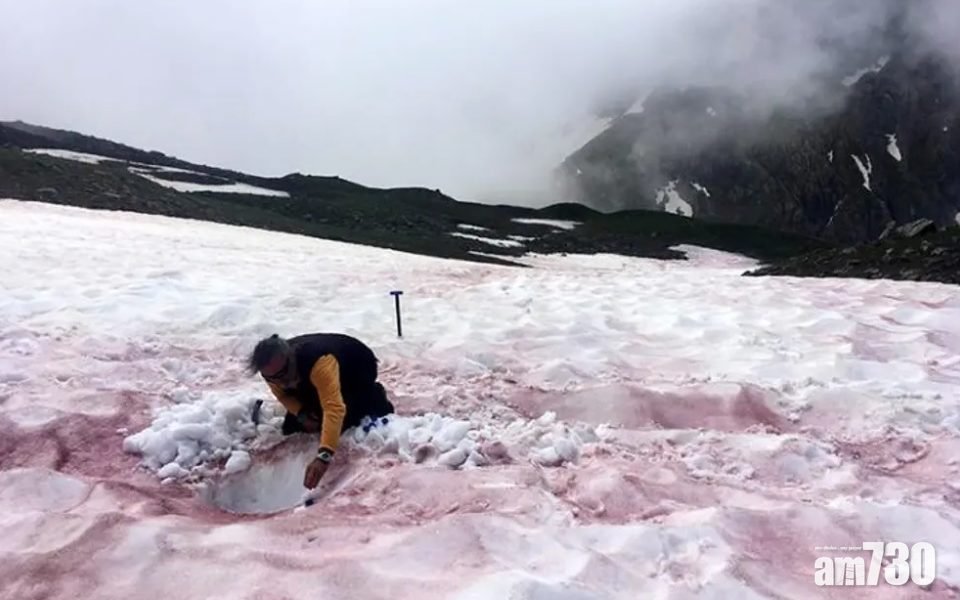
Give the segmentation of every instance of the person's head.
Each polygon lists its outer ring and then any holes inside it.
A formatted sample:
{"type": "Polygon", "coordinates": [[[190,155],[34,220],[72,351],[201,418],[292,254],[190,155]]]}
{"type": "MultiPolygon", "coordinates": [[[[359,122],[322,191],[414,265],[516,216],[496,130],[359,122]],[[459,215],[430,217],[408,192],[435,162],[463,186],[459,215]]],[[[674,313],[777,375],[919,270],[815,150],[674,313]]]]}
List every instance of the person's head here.
{"type": "Polygon", "coordinates": [[[259,341],[251,353],[248,360],[248,368],[251,374],[258,373],[267,381],[285,387],[294,387],[298,382],[294,353],[289,343],[279,335],[275,334],[259,341]]]}

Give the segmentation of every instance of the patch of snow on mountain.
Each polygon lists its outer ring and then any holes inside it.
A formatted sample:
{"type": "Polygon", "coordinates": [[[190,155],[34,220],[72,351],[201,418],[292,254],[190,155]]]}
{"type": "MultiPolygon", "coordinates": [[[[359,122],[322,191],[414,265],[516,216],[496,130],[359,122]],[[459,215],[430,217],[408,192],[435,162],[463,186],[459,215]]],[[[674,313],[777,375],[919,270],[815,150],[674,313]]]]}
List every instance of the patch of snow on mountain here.
{"type": "Polygon", "coordinates": [[[503,247],[521,247],[524,245],[515,240],[490,238],[457,232],[453,232],[449,234],[452,236],[479,241],[492,246],[503,247]]]}
{"type": "Polygon", "coordinates": [[[457,227],[461,229],[467,230],[478,231],[488,231],[489,229],[485,227],[469,224],[458,224],[457,227]]]}
{"type": "Polygon", "coordinates": [[[898,146],[897,142],[897,138],[896,134],[887,134],[888,143],[887,150],[890,155],[899,162],[903,161],[902,160],[902,154],[898,146]]]}
{"type": "Polygon", "coordinates": [[[853,74],[843,79],[842,82],[845,87],[850,87],[857,83],[864,75],[871,72],[876,73],[882,70],[889,61],[889,56],[883,56],[874,65],[859,70],[853,74]]]}
{"type": "Polygon", "coordinates": [[[645,110],[644,106],[647,96],[645,95],[639,98],[626,110],[624,114],[642,114],[645,110]]]}
{"type": "Polygon", "coordinates": [[[99,164],[104,161],[119,160],[103,156],[92,154],[59,149],[27,149],[23,152],[39,154],[90,164],[99,164]]]}
{"type": "Polygon", "coordinates": [[[869,191],[872,191],[870,181],[870,176],[872,173],[872,163],[869,157],[865,155],[867,163],[866,167],[857,155],[851,155],[863,177],[863,187],[869,191]]]}
{"type": "Polygon", "coordinates": [[[288,192],[254,186],[243,183],[217,184],[202,184],[189,182],[166,180],[153,176],[141,171],[137,171],[138,175],[159,185],[173,189],[180,192],[190,193],[201,192],[228,193],[256,195],[279,197],[289,197],[288,192]]]}
{"type": "Polygon", "coordinates": [[[693,181],[692,186],[692,187],[701,193],[708,197],[710,197],[710,192],[703,186],[698,183],[694,182],[693,181]]]}
{"type": "Polygon", "coordinates": [[[512,221],[519,224],[540,225],[563,229],[570,230],[581,224],[580,222],[567,220],[539,219],[533,218],[514,218],[512,221]]]}
{"type": "Polygon", "coordinates": [[[690,217],[694,216],[692,207],[688,202],[684,200],[676,190],[676,186],[678,182],[675,180],[670,182],[667,186],[658,191],[656,201],[657,205],[663,206],[665,212],[690,217]]]}

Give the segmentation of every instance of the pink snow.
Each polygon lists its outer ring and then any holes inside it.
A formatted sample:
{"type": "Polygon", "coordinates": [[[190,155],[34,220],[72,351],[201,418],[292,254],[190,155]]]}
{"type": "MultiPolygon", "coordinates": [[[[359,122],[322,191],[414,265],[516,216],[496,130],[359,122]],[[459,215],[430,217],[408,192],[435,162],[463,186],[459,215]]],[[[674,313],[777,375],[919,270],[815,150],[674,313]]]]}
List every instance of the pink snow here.
{"type": "Polygon", "coordinates": [[[958,598],[960,585],[960,287],[910,282],[740,277],[754,260],[685,245],[686,262],[612,256],[525,256],[526,269],[467,263],[212,223],[12,201],[0,203],[0,531],[0,599],[295,598],[367,599],[817,598],[958,598]],[[312,436],[280,437],[281,413],[260,382],[241,373],[244,355],[261,335],[343,330],[369,342],[382,359],[381,377],[400,413],[369,433],[349,432],[311,507],[303,508],[302,470],[316,444],[312,436]],[[873,540],[932,543],[936,550],[937,579],[929,586],[819,587],[813,583],[816,557],[870,555],[829,550],[873,540]],[[404,338],[395,335],[391,289],[403,289],[404,338]],[[256,398],[266,399],[259,428],[246,417],[256,398]]]}

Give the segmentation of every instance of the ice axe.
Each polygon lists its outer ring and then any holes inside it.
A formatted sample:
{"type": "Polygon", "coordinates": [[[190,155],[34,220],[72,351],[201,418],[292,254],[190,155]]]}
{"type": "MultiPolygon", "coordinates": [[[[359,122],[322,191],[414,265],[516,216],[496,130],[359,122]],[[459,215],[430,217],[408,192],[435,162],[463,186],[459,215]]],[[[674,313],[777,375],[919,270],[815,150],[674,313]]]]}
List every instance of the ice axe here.
{"type": "Polygon", "coordinates": [[[398,337],[402,337],[401,313],[400,310],[400,296],[404,293],[399,290],[394,290],[389,293],[394,296],[395,300],[395,305],[397,325],[397,333],[398,337]]]}

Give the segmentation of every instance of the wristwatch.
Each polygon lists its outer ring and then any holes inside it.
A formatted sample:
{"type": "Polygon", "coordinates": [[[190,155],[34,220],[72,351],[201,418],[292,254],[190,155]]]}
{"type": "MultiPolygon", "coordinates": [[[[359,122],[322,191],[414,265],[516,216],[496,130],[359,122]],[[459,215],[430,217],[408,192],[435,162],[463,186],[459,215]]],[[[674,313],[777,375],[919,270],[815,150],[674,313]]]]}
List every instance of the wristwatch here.
{"type": "Polygon", "coordinates": [[[330,451],[325,449],[318,450],[317,458],[325,463],[329,463],[332,461],[333,455],[330,451]]]}

